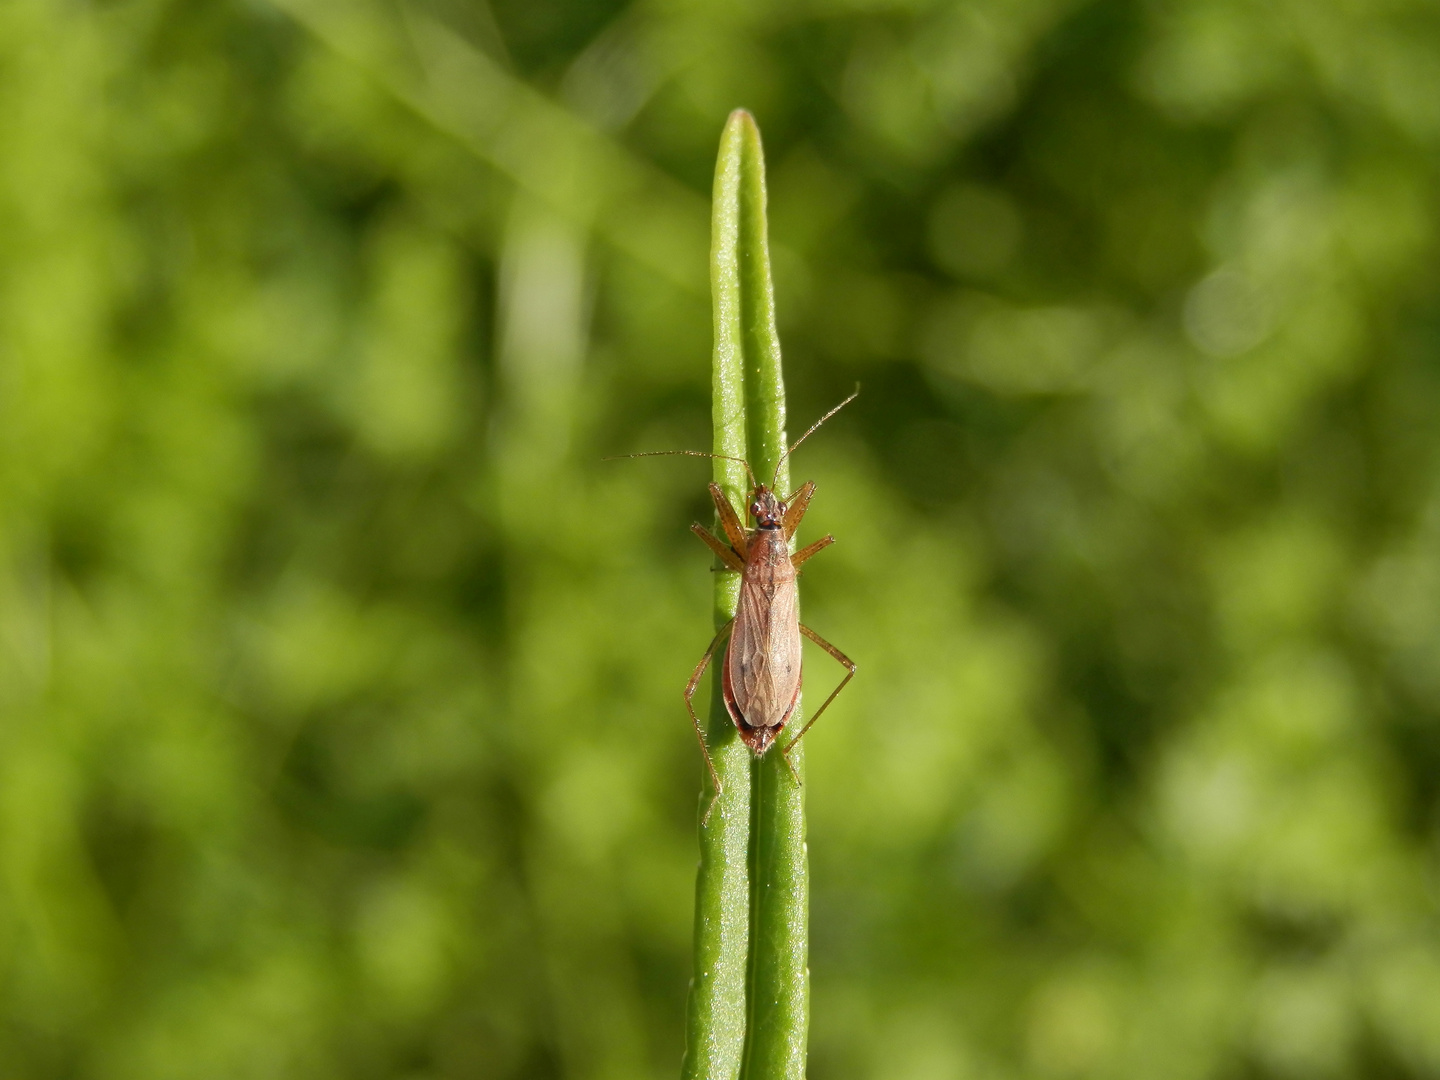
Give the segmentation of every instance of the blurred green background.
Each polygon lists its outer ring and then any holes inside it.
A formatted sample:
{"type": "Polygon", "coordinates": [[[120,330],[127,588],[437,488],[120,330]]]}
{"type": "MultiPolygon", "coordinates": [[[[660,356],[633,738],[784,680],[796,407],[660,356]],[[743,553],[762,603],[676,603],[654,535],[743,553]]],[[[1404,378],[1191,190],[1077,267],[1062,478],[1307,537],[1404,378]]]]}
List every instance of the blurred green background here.
{"type": "MultiPolygon", "coordinates": [[[[621,1078],[676,1075],[688,966],[700,762],[679,693],[709,634],[710,559],[685,526],[709,515],[700,461],[601,462],[603,455],[709,444],[708,194],[718,133],[732,106],[752,108],[767,139],[778,298],[795,432],[862,381],[863,395],[798,453],[794,475],[820,484],[801,539],[840,538],[805,574],[806,619],[859,662],[860,676],[808,739],[813,918],[812,1074],[819,1080],[1440,1077],[1440,9],[1422,0],[813,0],[785,5],[748,0],[4,0],[0,23],[0,1074],[7,1078],[621,1078]]],[[[812,695],[840,670],[810,651],[812,695]]]]}

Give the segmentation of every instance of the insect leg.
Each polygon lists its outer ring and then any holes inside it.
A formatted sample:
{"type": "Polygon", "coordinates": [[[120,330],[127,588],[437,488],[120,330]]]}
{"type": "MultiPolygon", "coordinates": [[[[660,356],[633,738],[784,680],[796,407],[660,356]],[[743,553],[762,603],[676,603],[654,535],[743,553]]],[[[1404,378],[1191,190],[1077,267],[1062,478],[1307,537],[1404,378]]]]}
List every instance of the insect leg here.
{"type": "Polygon", "coordinates": [[[790,752],[853,677],[856,671],[856,665],[844,653],[821,637],[807,626],[800,624],[800,630],[803,634],[825,650],[849,671],[821,706],[784,749],[783,753],[788,765],[790,752]]]}
{"type": "Polygon", "coordinates": [[[732,548],[721,541],[699,524],[695,522],[690,529],[718,556],[728,569],[736,571],[743,571],[745,565],[743,560],[732,548]]]}
{"type": "Polygon", "coordinates": [[[792,539],[805,514],[815,489],[815,482],[808,481],[786,500],[787,508],[783,521],[784,534],[787,541],[792,539]]]}
{"type": "Polygon", "coordinates": [[[709,487],[722,528],[734,549],[743,561],[748,556],[748,546],[746,533],[740,518],[718,484],[711,482],[709,487]]]}
{"type": "Polygon", "coordinates": [[[709,752],[701,722],[693,707],[693,696],[699,683],[717,648],[721,642],[730,632],[734,623],[733,617],[715,636],[693,673],[684,691],[685,704],[694,724],[695,730],[704,759],[715,789],[715,793],[701,820],[702,827],[707,823],[711,812],[723,789],[709,752]]]}
{"type": "Polygon", "coordinates": [[[792,565],[798,570],[802,564],[835,541],[833,535],[827,535],[795,553],[791,558],[792,565]]]}
{"type": "Polygon", "coordinates": [[[788,747],[782,751],[781,756],[794,781],[797,786],[804,786],[799,777],[798,773],[788,755],[788,747]]]}

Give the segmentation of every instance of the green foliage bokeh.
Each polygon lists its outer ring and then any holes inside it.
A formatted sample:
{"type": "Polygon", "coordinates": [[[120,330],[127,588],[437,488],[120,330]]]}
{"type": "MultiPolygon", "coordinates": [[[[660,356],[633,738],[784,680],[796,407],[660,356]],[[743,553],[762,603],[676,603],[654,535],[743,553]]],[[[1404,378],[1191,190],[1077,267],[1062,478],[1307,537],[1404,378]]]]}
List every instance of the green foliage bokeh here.
{"type": "MultiPolygon", "coordinates": [[[[798,453],[793,474],[820,484],[801,542],[832,531],[840,542],[805,569],[805,618],[859,662],[861,674],[807,739],[813,900],[812,1074],[821,1078],[1440,1077],[1440,186],[1440,18],[1425,0],[867,0],[581,3],[576,0],[11,0],[0,16],[0,1074],[17,1078],[666,1077],[678,1069],[689,951],[699,760],[679,692],[709,635],[709,557],[684,526],[707,515],[703,465],[683,459],[602,463],[603,455],[709,444],[708,192],[718,132],[731,107],[752,108],[766,136],[778,305],[795,431],[862,382],[862,397],[798,453]]],[[[812,695],[839,673],[819,651],[806,655],[812,695]]]]}

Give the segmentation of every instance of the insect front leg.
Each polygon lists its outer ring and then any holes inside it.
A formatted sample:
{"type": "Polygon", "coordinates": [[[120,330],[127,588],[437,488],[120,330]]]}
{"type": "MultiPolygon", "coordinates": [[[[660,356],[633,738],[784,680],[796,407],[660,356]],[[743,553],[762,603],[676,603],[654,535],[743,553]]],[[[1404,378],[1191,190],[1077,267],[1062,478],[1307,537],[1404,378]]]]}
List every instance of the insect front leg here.
{"type": "Polygon", "coordinates": [[[815,490],[815,482],[808,481],[786,500],[787,509],[783,519],[784,535],[787,541],[792,539],[804,516],[815,490]]]}
{"type": "Polygon", "coordinates": [[[706,809],[701,821],[702,828],[707,823],[711,812],[723,789],[721,782],[713,764],[705,738],[702,724],[693,707],[693,695],[718,646],[727,637],[734,625],[733,617],[715,636],[700,661],[684,691],[685,704],[694,724],[696,734],[704,759],[715,789],[715,793],[706,809]]]}
{"type": "Polygon", "coordinates": [[[722,529],[735,551],[743,561],[748,556],[748,546],[747,535],[742,522],[720,486],[712,481],[708,487],[715,505],[722,529]]]}
{"type": "MultiPolygon", "coordinates": [[[[821,637],[807,626],[800,624],[800,631],[827,652],[849,671],[821,706],[783,750],[787,765],[789,765],[789,754],[853,677],[856,671],[856,665],[844,653],[821,637]]],[[[792,765],[791,772],[796,775],[792,765]]]]}

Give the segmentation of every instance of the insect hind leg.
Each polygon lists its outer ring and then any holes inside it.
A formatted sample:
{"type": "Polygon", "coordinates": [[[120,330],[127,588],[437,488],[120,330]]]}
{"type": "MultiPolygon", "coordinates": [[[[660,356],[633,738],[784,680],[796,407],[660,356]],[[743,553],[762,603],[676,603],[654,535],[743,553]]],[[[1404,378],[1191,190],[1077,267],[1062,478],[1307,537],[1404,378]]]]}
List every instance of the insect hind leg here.
{"type": "Polygon", "coordinates": [[[693,707],[693,696],[706,669],[709,665],[718,646],[732,630],[734,622],[733,617],[716,634],[694,671],[684,691],[685,704],[693,723],[703,757],[714,787],[714,793],[701,819],[702,828],[706,825],[716,802],[723,791],[723,786],[714,765],[705,738],[703,726],[693,707]]]}
{"type": "Polygon", "coordinates": [[[820,707],[782,751],[785,761],[797,783],[801,782],[789,758],[790,753],[854,676],[856,672],[856,664],[838,649],[802,623],[799,628],[804,635],[822,648],[847,669],[847,674],[831,693],[820,707]]]}

